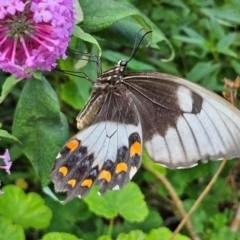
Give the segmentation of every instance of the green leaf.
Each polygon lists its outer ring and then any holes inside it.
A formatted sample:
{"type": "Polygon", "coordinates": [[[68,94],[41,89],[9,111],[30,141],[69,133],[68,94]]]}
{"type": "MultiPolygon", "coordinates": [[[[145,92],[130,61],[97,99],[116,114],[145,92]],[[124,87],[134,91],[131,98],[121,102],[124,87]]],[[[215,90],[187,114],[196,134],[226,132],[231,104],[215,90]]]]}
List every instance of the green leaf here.
{"type": "Polygon", "coordinates": [[[227,224],[229,220],[227,216],[219,213],[217,214],[216,214],[210,218],[210,221],[213,225],[215,230],[222,228],[227,225],[227,224]]]}
{"type": "MultiPolygon", "coordinates": [[[[168,170],[168,181],[173,185],[175,190],[179,196],[183,194],[184,195],[187,190],[186,190],[192,182],[196,181],[200,178],[209,174],[209,165],[205,164],[203,164],[199,162],[197,166],[194,168],[186,169],[168,170]]],[[[162,186],[159,186],[159,188],[161,187],[162,189],[162,186]]],[[[195,189],[192,190],[195,192],[195,189]]]]}
{"type": "Polygon", "coordinates": [[[150,157],[145,149],[144,149],[143,153],[143,157],[142,162],[143,160],[143,165],[146,165],[150,167],[155,171],[160,174],[165,176],[167,172],[166,168],[160,165],[155,163],[150,157]]]}
{"type": "Polygon", "coordinates": [[[12,224],[11,220],[5,217],[0,215],[0,240],[20,240],[25,240],[24,231],[22,227],[18,225],[12,224]]]}
{"type": "Polygon", "coordinates": [[[84,41],[89,42],[93,44],[97,47],[99,51],[99,55],[101,56],[102,51],[100,46],[96,39],[92,36],[90,34],[86,33],[79,27],[75,25],[74,27],[74,31],[73,35],[78,38],[84,41]]]}
{"type": "Polygon", "coordinates": [[[144,221],[137,223],[131,223],[126,221],[125,225],[125,229],[130,229],[128,230],[135,229],[140,229],[145,232],[149,232],[154,228],[156,228],[162,225],[163,223],[163,221],[160,216],[158,212],[153,210],[149,210],[149,214],[147,216],[144,220],[144,221]]]}
{"type": "Polygon", "coordinates": [[[61,231],[75,233],[76,223],[77,225],[80,221],[83,222],[88,220],[92,214],[88,209],[86,204],[82,201],[76,198],[74,199],[70,202],[65,205],[60,204],[57,202],[47,197],[45,200],[46,204],[53,212],[52,220],[47,230],[50,231],[61,231]]]}
{"type": "Polygon", "coordinates": [[[49,224],[52,216],[52,212],[48,207],[44,205],[44,202],[40,195],[35,193],[31,193],[25,194],[21,188],[11,185],[9,185],[3,188],[4,194],[0,198],[0,213],[4,216],[12,219],[13,222],[25,228],[34,227],[32,228],[41,229],[47,227],[49,224]]]}
{"type": "Polygon", "coordinates": [[[82,0],[81,5],[84,12],[85,17],[84,22],[81,26],[85,32],[91,32],[102,31],[97,33],[103,38],[120,43],[133,46],[132,44],[136,41],[136,36],[139,36],[139,30],[143,28],[147,31],[152,30],[152,34],[148,34],[143,41],[146,46],[145,39],[147,38],[149,43],[151,42],[152,47],[159,48],[157,44],[163,40],[167,44],[171,51],[170,59],[174,58],[174,52],[172,46],[168,40],[163,34],[157,26],[145,15],[131,4],[129,2],[123,1],[119,2],[111,0],[99,0],[92,4],[90,0],[82,0]]]}
{"type": "MultiPolygon", "coordinates": [[[[114,23],[106,29],[101,30],[98,34],[101,38],[108,39],[112,41],[113,42],[119,43],[122,45],[133,47],[136,40],[137,35],[139,40],[143,35],[145,31],[139,31],[143,28],[142,27],[137,20],[132,17],[127,17],[123,19],[114,23]]],[[[152,42],[152,39],[153,33],[146,35],[146,37],[142,39],[141,46],[145,46],[150,45],[148,44],[152,42]]],[[[146,30],[150,30],[149,26],[146,30]]]]}
{"type": "Polygon", "coordinates": [[[232,50],[228,48],[220,47],[216,47],[216,51],[225,55],[226,55],[237,58],[238,56],[235,51],[232,50]]]}
{"type": "Polygon", "coordinates": [[[10,134],[5,130],[0,129],[0,137],[6,138],[16,141],[18,141],[18,139],[12,135],[10,134]]]}
{"type": "Polygon", "coordinates": [[[201,34],[200,34],[196,31],[190,28],[186,27],[184,27],[183,30],[190,38],[198,40],[202,42],[205,42],[206,41],[201,34]]]}
{"type": "Polygon", "coordinates": [[[211,74],[218,69],[219,69],[220,65],[221,64],[214,64],[211,62],[197,62],[191,70],[187,75],[186,77],[192,81],[197,82],[198,82],[202,79],[210,78],[208,78],[210,74],[211,74]],[[204,72],[203,70],[204,68],[204,72]]]}
{"type": "Polygon", "coordinates": [[[222,25],[219,23],[220,22],[216,20],[218,19],[212,18],[208,21],[207,21],[209,24],[209,31],[215,35],[216,39],[221,39],[229,35],[225,35],[224,29],[222,25]]]}
{"type": "Polygon", "coordinates": [[[135,239],[140,240],[145,240],[146,238],[146,234],[140,230],[136,230],[132,231],[129,233],[128,234],[122,233],[118,235],[117,240],[137,240],[135,239]]]}
{"type": "Polygon", "coordinates": [[[89,207],[91,211],[92,211],[98,215],[103,216],[110,219],[115,217],[119,214],[125,219],[129,221],[134,221],[138,222],[142,221],[146,217],[148,213],[148,209],[146,204],[144,200],[144,197],[139,188],[134,182],[129,182],[123,189],[119,191],[108,191],[102,196],[97,195],[97,189],[95,188],[91,192],[85,199],[85,200],[89,207]]]}
{"type": "MultiPolygon", "coordinates": [[[[160,228],[152,230],[148,236],[147,235],[146,240],[159,240],[159,236],[161,236],[161,240],[169,240],[170,236],[171,238],[172,233],[169,229],[164,227],[160,227],[160,228]]],[[[176,240],[189,240],[191,239],[187,237],[180,234],[177,234],[175,238],[173,239],[176,240]]]]}
{"type": "Polygon", "coordinates": [[[230,62],[231,67],[235,70],[235,71],[239,76],[240,74],[240,63],[238,61],[232,60],[230,62]]]}
{"type": "Polygon", "coordinates": [[[15,112],[13,127],[13,133],[19,140],[22,144],[21,147],[25,155],[29,158],[40,178],[43,186],[47,185],[49,181],[49,176],[52,165],[55,158],[60,149],[68,137],[68,128],[66,118],[60,111],[59,103],[55,92],[45,78],[38,80],[33,78],[27,80],[23,90],[15,112]]]}
{"type": "Polygon", "coordinates": [[[208,49],[205,46],[205,41],[204,41],[201,39],[197,39],[184,36],[175,35],[174,38],[175,39],[182,42],[193,44],[199,45],[202,48],[206,50],[208,49]]]}
{"type": "Polygon", "coordinates": [[[224,47],[222,48],[227,48],[231,46],[235,39],[236,39],[237,35],[236,33],[229,33],[229,34],[220,39],[218,43],[217,42],[217,47],[219,48],[224,47]]]}
{"type": "Polygon", "coordinates": [[[83,13],[81,8],[80,3],[79,1],[74,1],[74,10],[75,12],[74,17],[76,21],[75,24],[78,23],[82,22],[84,18],[83,13]]]}
{"type": "MultiPolygon", "coordinates": [[[[139,17],[139,11],[135,7],[131,5],[126,2],[120,2],[109,0],[99,0],[94,4],[93,5],[91,0],[81,0],[81,6],[84,13],[85,18],[84,19],[84,23],[82,24],[82,28],[87,32],[94,32],[107,28],[118,21],[130,16],[134,16],[138,15],[139,17]]],[[[142,23],[143,19],[138,19],[140,23],[145,25],[147,23],[142,23]]],[[[139,29],[136,31],[139,31],[140,27],[139,29]]]]}
{"type": "Polygon", "coordinates": [[[213,240],[237,240],[240,239],[236,236],[239,236],[239,232],[238,234],[233,232],[228,228],[230,227],[225,226],[220,228],[216,231],[212,233],[214,234],[212,234],[210,239],[213,240]]]}
{"type": "Polygon", "coordinates": [[[207,40],[202,37],[202,35],[198,34],[198,32],[190,28],[186,27],[183,28],[184,32],[189,36],[183,36],[177,35],[173,36],[173,38],[181,42],[189,43],[191,44],[195,44],[197,45],[204,50],[206,50],[207,52],[208,48],[206,46],[207,40]]]}
{"type": "Polygon", "coordinates": [[[75,109],[78,110],[83,108],[85,104],[89,97],[89,93],[91,84],[88,81],[84,80],[82,81],[78,79],[79,80],[73,81],[72,81],[62,84],[61,87],[62,93],[61,91],[61,96],[63,100],[75,109]]]}
{"type": "Polygon", "coordinates": [[[22,80],[23,79],[18,79],[17,81],[14,77],[14,75],[12,75],[6,79],[2,87],[2,92],[0,98],[0,104],[1,104],[10,92],[18,82],[22,80]]]}
{"type": "Polygon", "coordinates": [[[52,233],[45,234],[43,238],[40,240],[81,240],[81,239],[71,234],[67,233],[56,232],[52,232],[52,233]]]}
{"type": "Polygon", "coordinates": [[[237,34],[235,33],[231,33],[221,38],[217,44],[216,48],[216,52],[217,51],[223,54],[237,58],[238,57],[237,53],[233,50],[232,50],[229,48],[233,43],[237,36],[237,34]]]}
{"type": "Polygon", "coordinates": [[[213,9],[207,8],[203,8],[199,10],[204,14],[205,14],[210,18],[214,18],[218,19],[218,21],[222,20],[223,23],[232,26],[230,25],[236,24],[240,24],[239,11],[237,8],[225,9],[222,10],[214,8],[213,9]]]}
{"type": "Polygon", "coordinates": [[[111,237],[107,235],[104,235],[100,237],[96,240],[112,240],[112,238],[111,237]]]}

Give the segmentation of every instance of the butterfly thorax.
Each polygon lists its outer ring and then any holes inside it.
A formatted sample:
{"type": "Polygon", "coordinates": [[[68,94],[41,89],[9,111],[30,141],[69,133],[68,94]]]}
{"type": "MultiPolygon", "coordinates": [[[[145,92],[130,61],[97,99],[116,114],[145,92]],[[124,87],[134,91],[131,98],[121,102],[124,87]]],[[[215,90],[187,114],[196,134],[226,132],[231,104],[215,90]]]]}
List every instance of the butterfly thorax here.
{"type": "Polygon", "coordinates": [[[81,130],[82,129],[88,126],[92,123],[96,116],[99,112],[107,96],[108,95],[112,93],[116,92],[117,89],[121,88],[122,83],[123,81],[124,71],[126,67],[126,64],[121,64],[127,62],[124,60],[120,60],[118,64],[113,67],[99,76],[97,80],[93,86],[93,90],[90,96],[88,101],[82,110],[81,110],[76,119],[77,121],[77,128],[81,130]]]}

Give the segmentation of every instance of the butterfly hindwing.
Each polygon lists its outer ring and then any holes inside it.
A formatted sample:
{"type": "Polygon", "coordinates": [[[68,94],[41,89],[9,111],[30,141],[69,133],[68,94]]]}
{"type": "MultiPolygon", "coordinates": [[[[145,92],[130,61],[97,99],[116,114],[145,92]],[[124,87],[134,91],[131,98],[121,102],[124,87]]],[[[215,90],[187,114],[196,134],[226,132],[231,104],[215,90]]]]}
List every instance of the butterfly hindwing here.
{"type": "Polygon", "coordinates": [[[141,162],[142,142],[142,132],[139,117],[133,101],[129,100],[124,92],[120,92],[116,91],[108,94],[95,119],[89,126],[85,128],[70,139],[59,154],[57,158],[51,174],[51,178],[55,185],[55,190],[59,192],[68,192],[67,202],[76,196],[83,197],[89,192],[94,183],[101,186],[99,193],[103,193],[109,189],[120,189],[129,181],[136,172],[139,167],[141,162]]]}

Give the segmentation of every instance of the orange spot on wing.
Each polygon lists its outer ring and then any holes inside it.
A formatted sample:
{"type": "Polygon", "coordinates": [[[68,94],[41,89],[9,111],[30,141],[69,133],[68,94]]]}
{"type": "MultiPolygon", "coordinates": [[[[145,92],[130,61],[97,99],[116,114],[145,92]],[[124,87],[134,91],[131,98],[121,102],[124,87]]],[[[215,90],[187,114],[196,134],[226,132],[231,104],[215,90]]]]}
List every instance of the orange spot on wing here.
{"type": "Polygon", "coordinates": [[[68,172],[68,168],[64,166],[59,168],[59,172],[60,172],[64,175],[62,176],[66,176],[68,172]]]}
{"type": "Polygon", "coordinates": [[[70,186],[71,184],[72,189],[75,185],[76,183],[76,180],[75,179],[71,179],[67,182],[70,186]]]}
{"type": "Polygon", "coordinates": [[[91,187],[92,183],[93,183],[91,179],[85,179],[81,184],[82,187],[86,187],[85,186],[89,188],[91,187]]]}
{"type": "Polygon", "coordinates": [[[116,167],[115,171],[117,174],[123,171],[127,172],[128,167],[126,163],[122,162],[120,163],[118,163],[116,167]]]}
{"type": "Polygon", "coordinates": [[[134,142],[130,148],[130,157],[134,156],[136,154],[140,155],[141,153],[141,144],[137,141],[135,142],[134,142]]]}
{"type": "Polygon", "coordinates": [[[111,173],[109,171],[103,170],[99,175],[98,179],[99,178],[100,179],[104,179],[108,182],[110,182],[111,178],[111,173]]]}
{"type": "Polygon", "coordinates": [[[71,151],[73,151],[78,147],[79,143],[79,141],[75,139],[71,141],[67,144],[67,146],[71,151]]]}

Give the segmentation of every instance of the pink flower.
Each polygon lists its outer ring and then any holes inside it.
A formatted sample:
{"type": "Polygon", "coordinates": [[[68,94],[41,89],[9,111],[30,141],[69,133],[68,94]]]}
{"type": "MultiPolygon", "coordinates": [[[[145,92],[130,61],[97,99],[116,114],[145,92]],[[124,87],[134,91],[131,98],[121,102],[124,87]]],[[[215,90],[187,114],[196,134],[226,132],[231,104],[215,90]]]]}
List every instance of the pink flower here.
{"type": "Polygon", "coordinates": [[[0,158],[2,158],[5,165],[6,166],[0,166],[0,169],[4,169],[9,175],[10,173],[10,168],[12,164],[12,162],[10,162],[10,157],[9,152],[6,148],[6,150],[4,154],[5,155],[0,155],[0,158]]]}
{"type": "Polygon", "coordinates": [[[18,0],[10,0],[9,3],[10,4],[5,4],[6,8],[6,11],[12,15],[13,15],[17,12],[15,11],[20,11],[21,13],[24,9],[24,3],[18,0]]]}
{"type": "Polygon", "coordinates": [[[22,77],[28,78],[32,76],[31,70],[36,69],[49,71],[56,66],[56,59],[60,57],[66,58],[65,52],[73,30],[74,20],[73,0],[34,0],[30,1],[24,0],[12,0],[8,1],[4,0],[0,0],[0,68],[4,71],[12,73],[15,73],[17,78],[22,77]]]}
{"type": "MultiPolygon", "coordinates": [[[[0,195],[4,193],[4,192],[0,190],[0,195]]],[[[0,182],[0,187],[1,185],[1,180],[0,182]]]]}
{"type": "MultiPolygon", "coordinates": [[[[0,159],[3,159],[3,161],[5,165],[6,166],[0,166],[0,169],[4,169],[9,175],[10,173],[10,168],[12,164],[12,162],[10,162],[10,157],[8,149],[7,148],[4,154],[5,155],[0,155],[0,159]]],[[[3,193],[0,189],[0,195],[3,194],[3,193]]],[[[0,182],[0,187],[1,185],[1,180],[0,182]]]]}

